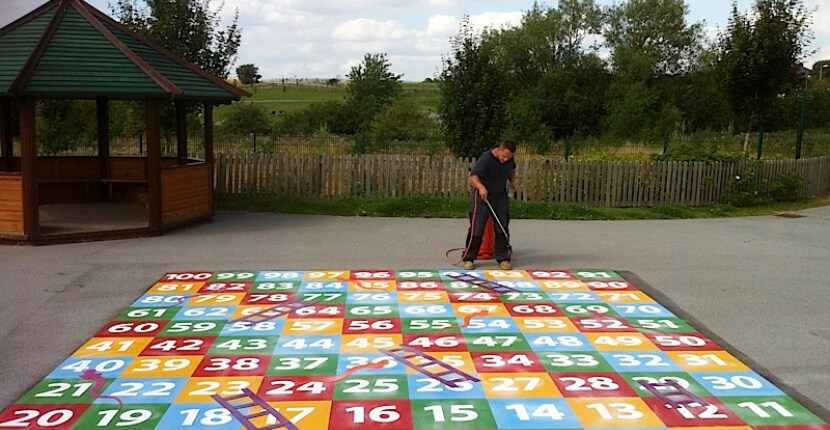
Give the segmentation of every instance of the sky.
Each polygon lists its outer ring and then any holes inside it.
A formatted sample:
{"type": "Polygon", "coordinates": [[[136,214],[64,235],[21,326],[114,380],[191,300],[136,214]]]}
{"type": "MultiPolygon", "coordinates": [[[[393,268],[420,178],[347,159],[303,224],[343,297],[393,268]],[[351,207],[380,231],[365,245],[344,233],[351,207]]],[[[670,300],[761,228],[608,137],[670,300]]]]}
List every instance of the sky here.
{"type": "MultiPolygon", "coordinates": [[[[242,30],[242,42],[231,75],[235,75],[235,67],[244,64],[255,64],[264,80],[307,78],[346,78],[352,67],[360,63],[366,54],[385,53],[392,73],[401,74],[404,81],[421,81],[426,78],[433,78],[440,73],[442,57],[451,53],[450,39],[458,33],[460,21],[467,15],[476,28],[514,26],[520,22],[523,12],[532,8],[533,0],[240,0],[210,0],[211,7],[223,6],[219,12],[223,28],[230,24],[235,10],[239,12],[238,23],[242,30]]],[[[814,38],[803,61],[807,68],[820,59],[830,59],[830,3],[826,0],[804,0],[804,4],[813,14],[812,30],[814,38]]],[[[689,10],[686,22],[703,22],[708,36],[713,37],[726,28],[732,5],[731,0],[686,0],[689,10]]],[[[0,0],[0,27],[42,4],[43,0],[0,0]]],[[[89,4],[112,16],[110,5],[116,0],[86,0],[89,4]]],[[[749,12],[754,0],[737,0],[738,11],[749,12]]],[[[540,5],[554,7],[558,4],[556,0],[539,0],[540,5]]],[[[616,0],[596,0],[600,6],[612,6],[616,0]]]]}

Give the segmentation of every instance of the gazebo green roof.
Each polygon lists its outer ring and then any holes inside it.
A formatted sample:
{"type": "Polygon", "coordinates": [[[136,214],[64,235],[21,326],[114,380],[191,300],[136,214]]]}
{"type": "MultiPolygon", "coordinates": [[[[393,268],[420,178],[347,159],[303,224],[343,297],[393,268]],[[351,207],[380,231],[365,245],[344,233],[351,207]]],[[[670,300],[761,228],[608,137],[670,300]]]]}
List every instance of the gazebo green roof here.
{"type": "Polygon", "coordinates": [[[35,97],[85,98],[106,97],[119,99],[162,98],[173,100],[206,101],[228,103],[250,94],[222,79],[210,74],[150,41],[81,0],[52,0],[0,30],[0,97],[30,96],[35,97]]]}

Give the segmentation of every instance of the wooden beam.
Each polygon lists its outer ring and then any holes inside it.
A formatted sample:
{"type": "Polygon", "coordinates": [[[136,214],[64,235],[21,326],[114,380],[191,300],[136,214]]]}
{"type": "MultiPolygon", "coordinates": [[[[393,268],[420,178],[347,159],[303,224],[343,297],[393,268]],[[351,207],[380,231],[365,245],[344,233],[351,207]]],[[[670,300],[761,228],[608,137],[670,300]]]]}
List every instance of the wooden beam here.
{"type": "Polygon", "coordinates": [[[213,148],[214,144],[213,139],[213,105],[210,103],[204,103],[204,112],[203,116],[204,120],[204,153],[205,160],[209,167],[209,172],[210,182],[209,191],[210,195],[209,198],[211,210],[211,214],[215,214],[214,195],[214,159],[213,148]]]}
{"type": "Polygon", "coordinates": [[[109,106],[108,99],[104,97],[100,97],[96,99],[98,152],[99,162],[99,177],[103,179],[110,179],[109,165],[110,151],[109,128],[109,106]]]}
{"type": "Polygon", "coordinates": [[[146,112],[147,148],[147,181],[148,217],[150,232],[156,234],[161,232],[162,224],[162,199],[161,176],[161,127],[159,101],[152,99],[145,100],[146,112]]]}
{"type": "Polygon", "coordinates": [[[180,165],[183,165],[187,163],[188,153],[187,117],[186,104],[181,101],[174,102],[176,113],[176,126],[177,148],[177,155],[180,165]]]}
{"type": "Polygon", "coordinates": [[[39,222],[39,210],[37,164],[36,117],[36,102],[32,97],[20,98],[20,129],[22,181],[23,189],[23,225],[24,234],[30,242],[38,240],[40,235],[39,222]]]}
{"type": "Polygon", "coordinates": [[[7,98],[0,98],[0,155],[2,155],[2,165],[0,167],[3,171],[10,172],[12,171],[13,159],[13,128],[11,112],[11,99],[7,98]]]}

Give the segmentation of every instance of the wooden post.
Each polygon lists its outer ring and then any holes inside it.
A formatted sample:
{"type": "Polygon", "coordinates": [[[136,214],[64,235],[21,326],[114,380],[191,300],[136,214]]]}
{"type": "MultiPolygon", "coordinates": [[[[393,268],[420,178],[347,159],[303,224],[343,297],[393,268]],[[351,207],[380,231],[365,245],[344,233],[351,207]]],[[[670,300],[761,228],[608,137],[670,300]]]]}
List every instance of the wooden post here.
{"type": "Polygon", "coordinates": [[[183,165],[187,163],[188,153],[188,145],[186,107],[185,102],[177,101],[174,103],[176,112],[176,126],[177,148],[177,155],[180,165],[183,165]]]}
{"type": "Polygon", "coordinates": [[[100,97],[96,99],[97,117],[97,131],[99,167],[99,177],[102,179],[110,179],[109,161],[110,153],[109,128],[109,108],[108,99],[104,97],[100,97]]]}
{"type": "Polygon", "coordinates": [[[147,172],[148,216],[149,226],[151,233],[160,233],[162,225],[162,201],[161,166],[161,132],[159,101],[154,99],[149,99],[145,100],[146,112],[147,150],[147,172]]]}
{"type": "Polygon", "coordinates": [[[204,158],[209,168],[209,173],[210,183],[208,189],[211,215],[215,213],[214,196],[214,156],[213,152],[214,148],[213,135],[213,105],[209,102],[204,102],[204,112],[203,116],[204,120],[204,158]]]}
{"type": "Polygon", "coordinates": [[[24,234],[30,242],[38,240],[40,235],[39,222],[39,211],[37,161],[36,118],[36,105],[35,100],[29,97],[20,99],[20,127],[22,184],[23,188],[23,226],[24,234]]]}
{"type": "Polygon", "coordinates": [[[2,165],[0,169],[7,172],[11,172],[13,167],[13,137],[11,113],[11,100],[8,98],[0,98],[0,154],[2,157],[2,165]]]}

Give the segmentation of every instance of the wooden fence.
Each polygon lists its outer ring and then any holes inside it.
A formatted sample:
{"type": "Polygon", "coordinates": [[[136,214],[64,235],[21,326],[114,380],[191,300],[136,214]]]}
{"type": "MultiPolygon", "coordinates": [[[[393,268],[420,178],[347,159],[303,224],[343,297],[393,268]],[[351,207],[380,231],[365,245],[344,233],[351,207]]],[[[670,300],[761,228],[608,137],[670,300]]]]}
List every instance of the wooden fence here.
{"type": "MultiPolygon", "coordinates": [[[[285,154],[239,155],[217,154],[215,169],[215,191],[218,198],[285,196],[327,198],[417,196],[465,197],[469,195],[468,174],[474,160],[461,158],[394,155],[297,155],[285,154]]],[[[735,178],[751,166],[752,162],[636,162],[614,161],[608,162],[532,160],[517,160],[518,199],[533,202],[570,202],[585,205],[628,207],[680,204],[690,206],[702,206],[720,202],[723,193],[729,189],[735,178]]],[[[804,180],[797,197],[803,198],[830,195],[830,156],[811,159],[764,161],[756,178],[763,187],[768,188],[780,174],[798,173],[804,180]]]]}

